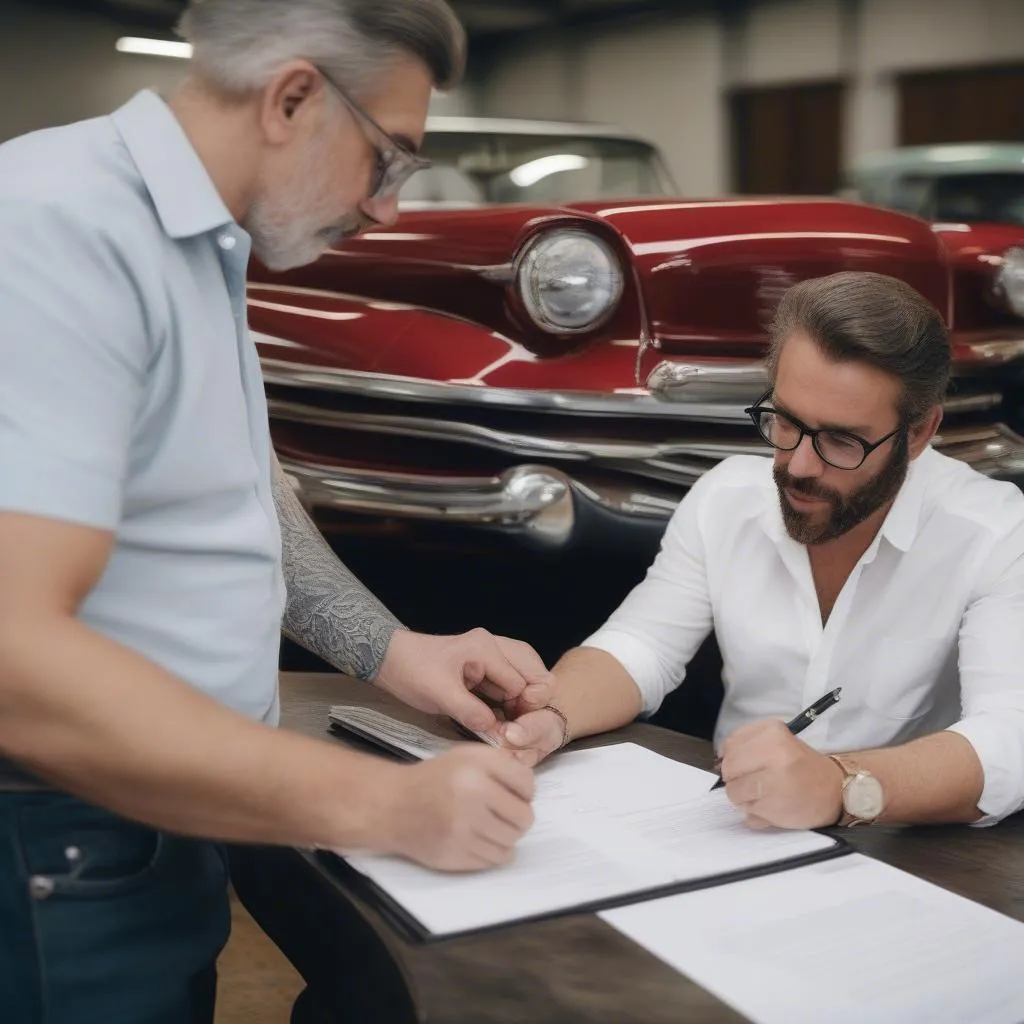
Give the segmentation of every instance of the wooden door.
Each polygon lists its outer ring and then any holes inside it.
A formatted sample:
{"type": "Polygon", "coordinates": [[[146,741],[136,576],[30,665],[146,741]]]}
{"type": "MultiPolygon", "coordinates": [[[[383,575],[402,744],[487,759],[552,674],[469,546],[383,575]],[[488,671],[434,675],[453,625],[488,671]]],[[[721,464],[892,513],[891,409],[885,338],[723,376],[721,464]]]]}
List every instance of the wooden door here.
{"type": "Polygon", "coordinates": [[[969,142],[1024,142],[1024,64],[906,74],[899,77],[899,139],[901,145],[922,145],[969,142]]]}
{"type": "Polygon", "coordinates": [[[735,90],[730,98],[733,148],[733,186],[737,192],[761,194],[832,194],[838,187],[842,162],[844,84],[838,80],[778,87],[735,90]]]}

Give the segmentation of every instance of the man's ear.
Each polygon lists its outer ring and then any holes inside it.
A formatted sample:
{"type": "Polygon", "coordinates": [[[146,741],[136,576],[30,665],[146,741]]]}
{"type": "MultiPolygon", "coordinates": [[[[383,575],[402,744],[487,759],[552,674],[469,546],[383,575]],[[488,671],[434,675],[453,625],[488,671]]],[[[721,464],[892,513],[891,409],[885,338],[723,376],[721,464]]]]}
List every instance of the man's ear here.
{"type": "Polygon", "coordinates": [[[324,86],[321,76],[308,61],[292,61],[279,69],[264,90],[260,110],[260,122],[268,142],[272,145],[282,145],[290,141],[302,116],[323,92],[324,86]]]}
{"type": "Polygon", "coordinates": [[[915,459],[920,456],[939,430],[943,417],[943,409],[942,405],[936,405],[930,411],[925,418],[910,430],[909,436],[908,453],[911,460],[915,459]]]}

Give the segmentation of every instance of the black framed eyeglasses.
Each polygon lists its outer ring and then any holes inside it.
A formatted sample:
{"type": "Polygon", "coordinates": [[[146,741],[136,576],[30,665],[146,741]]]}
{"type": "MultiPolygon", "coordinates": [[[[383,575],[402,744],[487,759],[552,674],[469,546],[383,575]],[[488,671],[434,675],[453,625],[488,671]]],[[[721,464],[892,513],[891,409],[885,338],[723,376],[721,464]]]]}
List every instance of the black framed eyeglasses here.
{"type": "Polygon", "coordinates": [[[319,73],[355,117],[375,152],[375,166],[367,199],[383,200],[396,196],[413,175],[432,166],[431,161],[411,151],[381,127],[365,109],[320,66],[314,65],[319,73]]]}
{"type": "Polygon", "coordinates": [[[859,468],[873,451],[903,432],[905,428],[901,425],[877,441],[872,443],[854,433],[834,428],[813,429],[792,416],[764,404],[773,393],[769,390],[752,406],[744,410],[749,416],[763,439],[771,446],[781,451],[792,451],[797,449],[805,436],[810,437],[815,452],[827,464],[840,470],[854,470],[859,468]]]}

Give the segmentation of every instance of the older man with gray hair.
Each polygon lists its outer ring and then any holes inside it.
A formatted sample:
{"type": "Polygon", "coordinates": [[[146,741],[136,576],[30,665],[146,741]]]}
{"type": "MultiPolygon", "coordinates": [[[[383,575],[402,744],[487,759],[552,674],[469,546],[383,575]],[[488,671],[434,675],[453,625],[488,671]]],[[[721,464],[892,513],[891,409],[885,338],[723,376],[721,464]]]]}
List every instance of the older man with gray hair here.
{"type": "Polygon", "coordinates": [[[246,328],[245,277],[250,250],[271,268],[297,267],[368,226],[395,222],[399,187],[424,163],[417,155],[432,89],[456,84],[464,64],[464,32],[444,0],[193,0],[181,25],[195,52],[190,74],[169,103],[146,91],[109,117],[25,136],[0,148],[0,761],[0,1004],[5,1024],[53,1021],[99,1024],[211,1021],[216,958],[229,932],[223,841],[366,848],[398,853],[439,869],[468,870],[503,862],[531,821],[532,773],[508,753],[477,744],[413,768],[374,761],[333,746],[278,732],[277,658],[281,629],[341,669],[373,682],[419,709],[450,714],[472,730],[495,733],[500,725],[475,690],[503,700],[514,714],[545,705],[550,677],[532,648],[479,630],[461,637],[427,637],[407,631],[341,566],[297,502],[272,453],[258,359],[246,328]]]}

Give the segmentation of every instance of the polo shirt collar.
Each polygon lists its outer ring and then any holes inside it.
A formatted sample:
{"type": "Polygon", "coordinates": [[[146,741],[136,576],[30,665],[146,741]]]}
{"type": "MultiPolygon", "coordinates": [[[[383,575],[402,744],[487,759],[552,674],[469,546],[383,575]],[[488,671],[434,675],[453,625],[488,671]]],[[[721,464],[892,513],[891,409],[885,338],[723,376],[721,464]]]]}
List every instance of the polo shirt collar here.
{"type": "MultiPolygon", "coordinates": [[[[917,535],[930,467],[934,464],[936,453],[930,446],[910,465],[907,476],[878,534],[869,549],[869,554],[877,549],[879,540],[883,538],[900,551],[905,552],[909,550],[917,535]]],[[[761,518],[764,531],[777,543],[782,543],[790,539],[783,520],[777,489],[772,481],[768,505],[761,518]]]]}
{"type": "Polygon", "coordinates": [[[156,93],[145,89],[113,114],[112,119],[149,193],[163,227],[169,237],[177,240],[205,234],[234,221],[203,163],[171,109],[156,93]]]}

